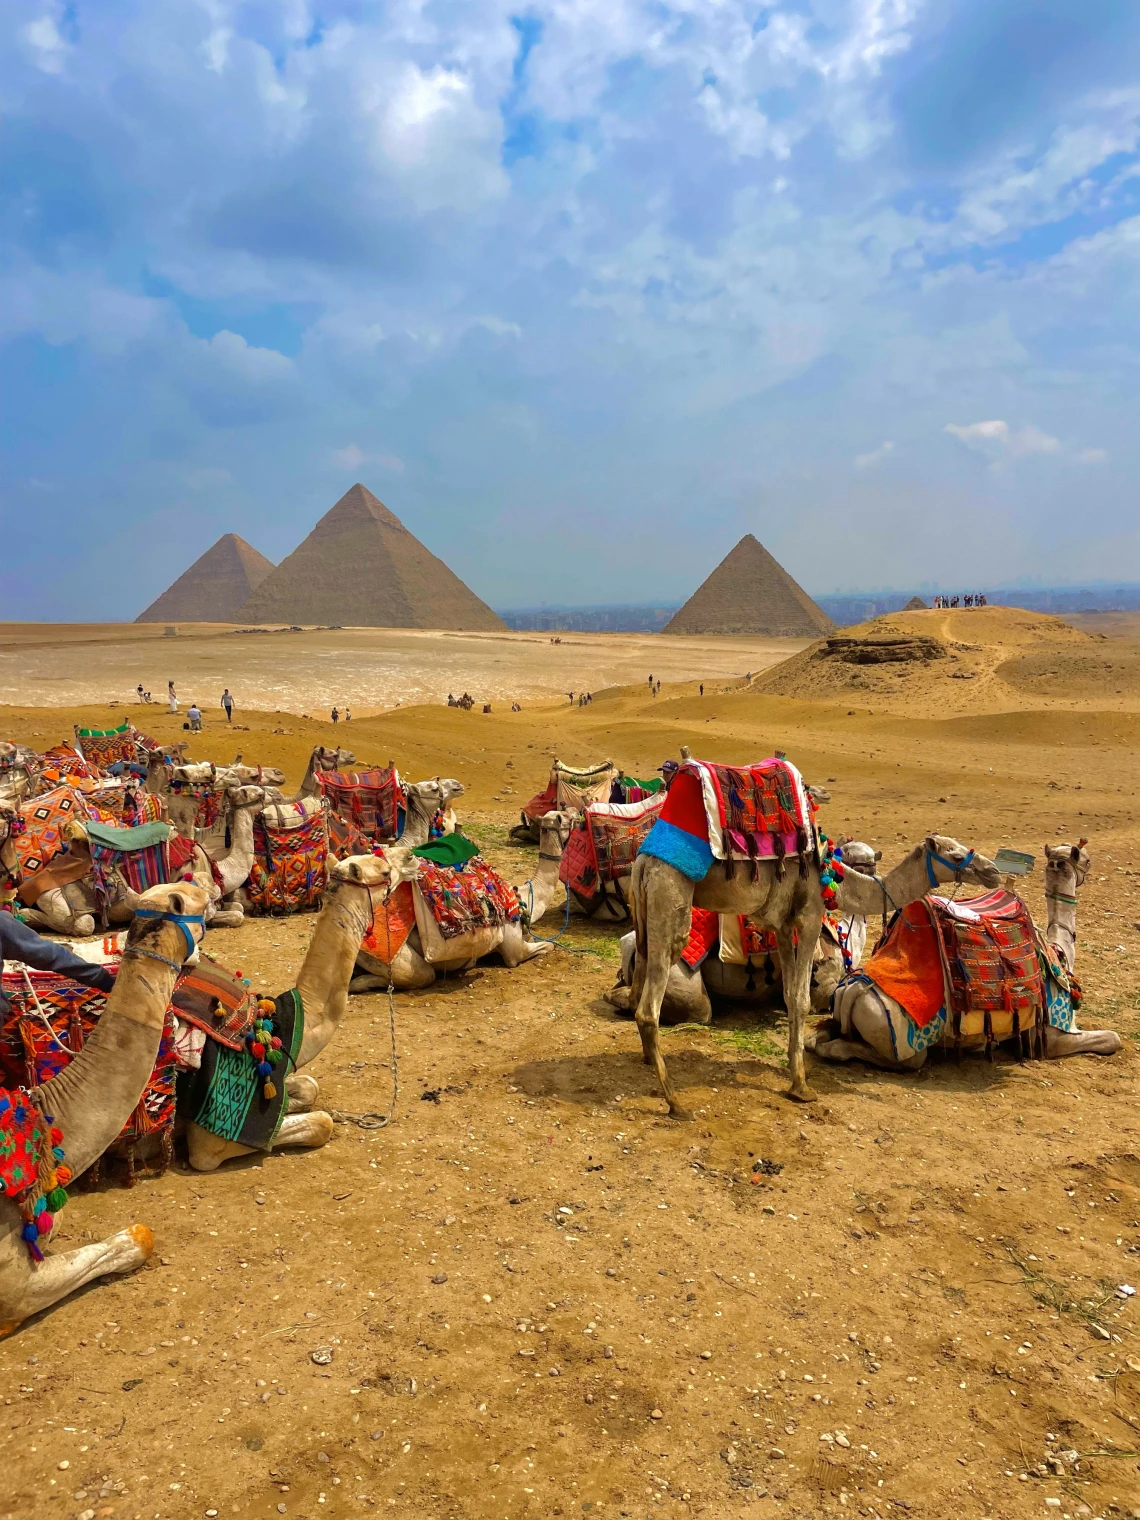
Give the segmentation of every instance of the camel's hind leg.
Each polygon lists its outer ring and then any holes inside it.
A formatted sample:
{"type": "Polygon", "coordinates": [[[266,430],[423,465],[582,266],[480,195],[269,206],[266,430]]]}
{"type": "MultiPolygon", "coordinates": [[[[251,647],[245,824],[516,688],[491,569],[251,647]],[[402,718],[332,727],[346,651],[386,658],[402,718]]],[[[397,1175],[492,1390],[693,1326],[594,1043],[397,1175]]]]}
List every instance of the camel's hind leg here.
{"type": "Polygon", "coordinates": [[[1123,1045],[1121,1038],[1114,1030],[1092,1030],[1065,1032],[1046,1025],[1045,1036],[1045,1059],[1057,1059],[1080,1054],[1110,1056],[1119,1052],[1123,1045]]]}
{"type": "Polygon", "coordinates": [[[152,1232],[144,1225],[134,1225],[102,1241],[59,1254],[46,1256],[43,1262],[33,1266],[21,1241],[13,1236],[13,1245],[19,1253],[0,1275],[0,1337],[11,1333],[23,1320],[57,1303],[88,1283],[105,1275],[130,1272],[143,1265],[154,1251],[152,1232]]]}
{"type": "Polygon", "coordinates": [[[639,947],[644,944],[644,954],[638,956],[635,970],[636,1018],[646,1064],[653,1066],[667,1102],[671,1117],[690,1120],[692,1114],[678,1103],[660,1048],[659,1019],[672,965],[685,943],[689,926],[689,910],[692,899],[692,883],[676,871],[650,857],[640,857],[635,863],[630,896],[637,919],[639,947]]]}
{"type": "Polygon", "coordinates": [[[318,1084],[316,1079],[310,1075],[294,1073],[285,1079],[285,1086],[288,1097],[287,1114],[305,1113],[312,1110],[316,1101],[318,1092],[318,1084]]]}

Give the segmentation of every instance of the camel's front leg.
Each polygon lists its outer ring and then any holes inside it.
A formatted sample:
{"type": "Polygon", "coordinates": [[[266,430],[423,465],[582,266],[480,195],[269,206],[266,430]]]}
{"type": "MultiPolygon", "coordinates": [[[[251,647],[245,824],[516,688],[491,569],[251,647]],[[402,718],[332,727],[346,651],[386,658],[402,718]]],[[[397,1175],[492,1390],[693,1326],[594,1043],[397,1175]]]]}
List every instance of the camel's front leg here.
{"type": "Polygon", "coordinates": [[[635,992],[639,991],[636,1016],[645,1062],[654,1067],[672,1118],[691,1119],[691,1113],[678,1103],[660,1048],[659,1019],[672,965],[687,940],[693,891],[692,883],[678,872],[651,857],[639,857],[635,864],[632,891],[640,926],[638,935],[645,945],[644,966],[639,956],[635,971],[635,992]]]}
{"type": "Polygon", "coordinates": [[[154,1239],[148,1227],[136,1224],[102,1241],[56,1255],[49,1255],[39,1264],[32,1264],[22,1241],[14,1230],[9,1237],[12,1258],[0,1270],[0,1337],[9,1334],[25,1319],[57,1303],[88,1283],[105,1275],[129,1272],[143,1266],[154,1250],[154,1239]]]}
{"type": "Polygon", "coordinates": [[[794,937],[792,924],[781,925],[776,931],[783,975],[782,979],[789,1024],[788,1060],[791,1083],[788,1096],[803,1102],[815,1101],[815,1096],[807,1083],[804,1062],[804,1032],[806,1020],[810,1012],[811,978],[814,951],[818,939],[820,920],[817,916],[813,922],[799,922],[798,927],[798,945],[794,937]]]}
{"type": "Polygon", "coordinates": [[[1056,1059],[1082,1054],[1109,1056],[1114,1055],[1122,1049],[1122,1038],[1113,1030],[1093,1030],[1065,1032],[1047,1025],[1045,1032],[1045,1059],[1056,1059]]]}
{"type": "Polygon", "coordinates": [[[285,1078],[285,1088],[288,1095],[288,1114],[311,1112],[317,1099],[318,1087],[317,1080],[310,1075],[294,1073],[285,1078]]]}
{"type": "MultiPolygon", "coordinates": [[[[219,1138],[193,1122],[187,1126],[187,1140],[190,1165],[195,1171],[213,1172],[227,1160],[258,1153],[256,1148],[219,1138]]],[[[321,1111],[307,1113],[287,1114],[282,1121],[272,1147],[274,1151],[289,1147],[319,1148],[325,1145],[333,1134],[334,1122],[328,1113],[321,1111]]]]}
{"type": "Polygon", "coordinates": [[[531,959],[552,952],[554,947],[551,943],[525,938],[521,924],[508,924],[504,926],[502,939],[499,949],[502,960],[510,970],[531,959]]]}

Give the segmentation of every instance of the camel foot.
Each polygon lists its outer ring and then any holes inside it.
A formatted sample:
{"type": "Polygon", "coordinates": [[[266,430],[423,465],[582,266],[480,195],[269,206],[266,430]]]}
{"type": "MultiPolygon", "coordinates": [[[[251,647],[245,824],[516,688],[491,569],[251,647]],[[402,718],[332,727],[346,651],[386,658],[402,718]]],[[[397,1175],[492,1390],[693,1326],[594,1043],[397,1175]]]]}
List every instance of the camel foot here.
{"type": "Polygon", "coordinates": [[[632,999],[632,989],[624,985],[620,984],[602,994],[604,1000],[619,1013],[627,1017],[632,1017],[636,1011],[632,999]]]}
{"type": "Polygon", "coordinates": [[[241,908],[216,911],[209,920],[207,927],[211,929],[226,928],[240,928],[244,922],[244,913],[241,908]]]}
{"type": "Polygon", "coordinates": [[[289,1114],[283,1119],[273,1146],[275,1151],[285,1147],[319,1148],[328,1143],[334,1132],[334,1122],[328,1113],[321,1111],[309,1113],[289,1114]]]}
{"type": "Polygon", "coordinates": [[[817,1096],[806,1082],[792,1085],[788,1090],[786,1096],[797,1102],[807,1104],[817,1101],[817,1096]]]}
{"type": "Polygon", "coordinates": [[[49,1254],[33,1269],[29,1262],[26,1273],[7,1302],[0,1304],[4,1317],[0,1322],[0,1337],[10,1334],[26,1319],[58,1303],[87,1284],[105,1276],[128,1273],[144,1265],[154,1250],[153,1234],[145,1225],[133,1225],[100,1242],[93,1243],[65,1253],[49,1254]]]}
{"type": "Polygon", "coordinates": [[[694,1118],[693,1112],[682,1105],[674,1102],[669,1102],[668,1117],[679,1122],[692,1122],[694,1118]]]}
{"type": "Polygon", "coordinates": [[[285,1079],[285,1086],[288,1097],[287,1114],[304,1113],[312,1110],[317,1098],[318,1090],[318,1081],[310,1075],[294,1074],[285,1079]]]}
{"type": "Polygon", "coordinates": [[[349,995],[362,994],[373,992],[386,991],[388,984],[388,978],[370,973],[360,973],[352,978],[349,985],[349,995]]]}

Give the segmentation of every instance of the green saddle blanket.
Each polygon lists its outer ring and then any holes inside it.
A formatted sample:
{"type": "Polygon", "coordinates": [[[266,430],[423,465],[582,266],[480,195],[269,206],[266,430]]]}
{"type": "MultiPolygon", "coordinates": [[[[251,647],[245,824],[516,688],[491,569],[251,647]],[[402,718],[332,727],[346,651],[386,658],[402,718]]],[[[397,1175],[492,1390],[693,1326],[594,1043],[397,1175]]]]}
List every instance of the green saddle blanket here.
{"type": "Polygon", "coordinates": [[[89,820],[85,826],[91,844],[120,853],[126,853],[148,848],[167,843],[172,829],[168,823],[158,821],[127,828],[119,828],[89,820]]]}

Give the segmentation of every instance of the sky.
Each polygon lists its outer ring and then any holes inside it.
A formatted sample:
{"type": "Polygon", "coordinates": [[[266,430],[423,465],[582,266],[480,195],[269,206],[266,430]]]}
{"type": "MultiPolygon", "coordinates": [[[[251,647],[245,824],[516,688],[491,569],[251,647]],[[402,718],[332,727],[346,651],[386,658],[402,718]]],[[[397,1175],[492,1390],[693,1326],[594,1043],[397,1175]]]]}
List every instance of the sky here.
{"type": "Polygon", "coordinates": [[[279,561],[357,479],[496,607],[682,600],[745,532],[754,533],[809,590],[1140,580],[1140,374],[1140,31],[1131,0],[812,0],[767,4],[722,0],[392,0],[74,0],[26,0],[0,8],[0,618],[130,620],[222,533],[233,530],[279,561]]]}

